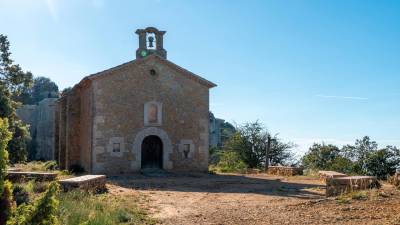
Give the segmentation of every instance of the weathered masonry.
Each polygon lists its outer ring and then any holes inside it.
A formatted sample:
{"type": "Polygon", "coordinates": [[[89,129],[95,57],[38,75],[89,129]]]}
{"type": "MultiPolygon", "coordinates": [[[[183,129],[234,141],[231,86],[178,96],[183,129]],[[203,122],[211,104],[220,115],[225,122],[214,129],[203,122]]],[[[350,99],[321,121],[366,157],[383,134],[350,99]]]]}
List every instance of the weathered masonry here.
{"type": "Polygon", "coordinates": [[[148,168],[155,168],[178,171],[206,171],[208,167],[209,127],[209,89],[217,85],[167,60],[167,53],[163,47],[163,36],[166,32],[150,27],[145,29],[140,29],[135,32],[139,35],[139,47],[136,53],[136,59],[115,67],[86,77],[74,86],[72,90],[58,100],[56,109],[55,144],[55,154],[62,169],[69,169],[75,166],[81,166],[87,171],[94,173],[125,173],[134,172],[148,168]]]}

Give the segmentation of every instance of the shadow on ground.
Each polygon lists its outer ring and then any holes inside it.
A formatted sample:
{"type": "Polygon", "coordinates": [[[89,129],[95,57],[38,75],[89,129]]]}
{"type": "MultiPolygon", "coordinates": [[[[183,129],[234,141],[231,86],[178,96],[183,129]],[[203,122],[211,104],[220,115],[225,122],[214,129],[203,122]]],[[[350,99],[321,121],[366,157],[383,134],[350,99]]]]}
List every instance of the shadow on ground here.
{"type": "Polygon", "coordinates": [[[220,193],[248,193],[265,195],[291,197],[311,199],[323,198],[325,186],[313,180],[309,180],[295,179],[287,181],[283,177],[279,177],[264,175],[251,175],[221,174],[216,175],[206,174],[181,174],[169,173],[158,176],[146,176],[141,174],[112,176],[108,176],[108,182],[125,188],[130,188],[138,190],[176,191],[179,192],[197,192],[220,193]]]}

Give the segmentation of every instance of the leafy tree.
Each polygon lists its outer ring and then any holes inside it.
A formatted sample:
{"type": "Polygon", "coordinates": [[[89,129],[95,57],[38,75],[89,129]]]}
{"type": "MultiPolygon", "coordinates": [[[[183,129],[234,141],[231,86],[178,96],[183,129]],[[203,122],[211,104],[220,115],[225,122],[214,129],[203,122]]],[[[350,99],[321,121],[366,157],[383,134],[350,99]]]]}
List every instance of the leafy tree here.
{"type": "Polygon", "coordinates": [[[369,155],[378,150],[378,145],[375,141],[371,141],[369,137],[367,136],[366,136],[361,139],[357,139],[354,146],[350,145],[347,145],[342,148],[343,155],[347,158],[348,158],[355,162],[355,172],[359,174],[367,174],[366,161],[369,155]]]}
{"type": "MultiPolygon", "coordinates": [[[[234,151],[238,152],[242,160],[251,168],[259,168],[265,165],[265,157],[267,146],[267,142],[269,133],[262,124],[257,121],[252,123],[247,123],[237,128],[237,132],[232,135],[225,144],[223,149],[227,151],[234,151]]],[[[292,157],[290,150],[294,145],[290,143],[284,143],[280,141],[276,134],[271,142],[271,146],[269,154],[269,159],[272,164],[287,164],[292,157]]]]}
{"type": "Polygon", "coordinates": [[[8,161],[8,153],[6,149],[8,142],[11,138],[11,132],[8,131],[8,123],[7,119],[0,119],[0,225],[4,225],[9,217],[11,209],[12,201],[11,196],[11,183],[5,180],[8,161]]]}
{"type": "Polygon", "coordinates": [[[388,175],[393,175],[396,171],[397,168],[400,164],[400,151],[396,147],[388,146],[387,147],[373,152],[369,153],[365,160],[365,166],[366,174],[376,176],[380,179],[386,179],[388,175]]]}
{"type": "Polygon", "coordinates": [[[27,153],[26,144],[29,139],[29,133],[25,132],[27,128],[16,116],[15,110],[18,105],[13,99],[20,95],[24,89],[29,87],[32,83],[32,74],[29,72],[24,72],[18,64],[14,64],[13,60],[10,58],[11,54],[9,50],[10,45],[6,36],[0,34],[0,117],[8,119],[9,127],[9,131],[13,132],[12,140],[10,140],[8,148],[10,156],[14,161],[23,161],[27,158],[23,156],[27,153]]]}
{"type": "Polygon", "coordinates": [[[308,152],[304,155],[302,159],[302,163],[306,168],[327,170],[331,168],[336,158],[339,157],[340,150],[337,146],[329,144],[327,145],[324,143],[320,144],[316,143],[314,143],[310,148],[308,152]]]}
{"type": "Polygon", "coordinates": [[[53,97],[57,98],[59,90],[57,84],[52,81],[48,78],[44,77],[36,77],[33,81],[33,86],[31,87],[26,88],[22,91],[21,95],[17,96],[16,100],[20,101],[24,104],[37,104],[42,100],[49,97],[53,97]]]}

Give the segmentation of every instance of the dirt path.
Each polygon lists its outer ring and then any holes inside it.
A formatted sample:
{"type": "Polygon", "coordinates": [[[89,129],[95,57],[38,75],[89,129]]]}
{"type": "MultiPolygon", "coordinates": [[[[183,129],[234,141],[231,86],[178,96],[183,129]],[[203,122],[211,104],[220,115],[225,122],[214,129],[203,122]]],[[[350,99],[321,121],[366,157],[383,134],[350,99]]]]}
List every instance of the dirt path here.
{"type": "Polygon", "coordinates": [[[400,224],[400,196],[399,192],[390,187],[384,187],[384,195],[376,194],[376,198],[369,200],[359,200],[348,203],[339,203],[334,199],[325,199],[324,194],[324,187],[319,181],[311,178],[299,177],[288,179],[280,177],[261,175],[209,175],[199,174],[191,176],[170,175],[165,177],[146,177],[138,175],[111,178],[112,188],[135,193],[146,197],[142,204],[149,210],[152,215],[164,224],[182,225],[195,224],[361,224],[400,224]]]}

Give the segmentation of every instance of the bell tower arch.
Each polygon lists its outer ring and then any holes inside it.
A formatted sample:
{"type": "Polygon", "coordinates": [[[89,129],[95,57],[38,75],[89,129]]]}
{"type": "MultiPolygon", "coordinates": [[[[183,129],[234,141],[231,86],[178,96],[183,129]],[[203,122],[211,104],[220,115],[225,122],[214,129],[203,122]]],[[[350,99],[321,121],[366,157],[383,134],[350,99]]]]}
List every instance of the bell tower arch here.
{"type": "Polygon", "coordinates": [[[137,29],[135,33],[138,34],[139,38],[139,47],[136,51],[136,58],[138,59],[147,57],[148,55],[155,54],[165,59],[167,58],[167,53],[165,49],[163,47],[163,35],[167,32],[165,31],[160,31],[157,29],[153,27],[148,27],[144,29],[137,29]]]}

